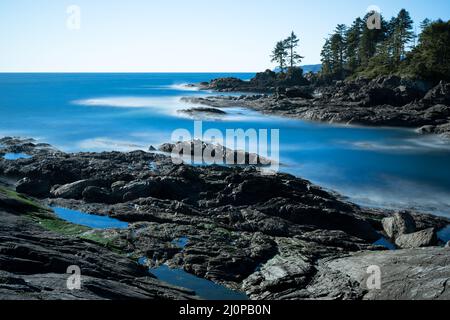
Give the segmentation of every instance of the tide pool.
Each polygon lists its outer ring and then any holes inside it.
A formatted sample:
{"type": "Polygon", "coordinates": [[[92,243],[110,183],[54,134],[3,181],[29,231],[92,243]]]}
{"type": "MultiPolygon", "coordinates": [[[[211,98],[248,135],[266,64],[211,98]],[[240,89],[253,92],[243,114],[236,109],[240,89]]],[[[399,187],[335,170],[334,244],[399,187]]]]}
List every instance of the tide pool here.
{"type": "Polygon", "coordinates": [[[56,207],[51,207],[57,216],[61,219],[69,222],[75,224],[92,228],[97,229],[124,229],[128,228],[128,223],[106,216],[101,216],[87,213],[75,210],[71,210],[66,208],[56,207]]]}
{"type": "Polygon", "coordinates": [[[11,160],[11,161],[23,159],[28,159],[32,157],[32,156],[22,153],[7,153],[2,157],[6,160],[11,160]]]}

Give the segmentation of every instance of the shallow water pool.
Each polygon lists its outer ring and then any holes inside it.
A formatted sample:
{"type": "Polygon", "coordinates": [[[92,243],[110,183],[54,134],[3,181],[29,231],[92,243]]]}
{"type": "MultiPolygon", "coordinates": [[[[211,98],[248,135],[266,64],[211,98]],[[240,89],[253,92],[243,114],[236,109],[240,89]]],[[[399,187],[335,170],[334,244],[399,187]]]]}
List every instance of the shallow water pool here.
{"type": "MultiPolygon", "coordinates": [[[[162,265],[156,268],[149,268],[149,272],[154,275],[158,279],[172,285],[185,288],[193,291],[201,298],[207,300],[248,300],[248,297],[242,292],[235,291],[205,279],[197,277],[180,269],[171,269],[166,265],[162,265]]],[[[145,265],[147,261],[147,258],[143,257],[138,260],[138,264],[145,265]]]]}
{"type": "Polygon", "coordinates": [[[22,153],[7,153],[2,157],[6,160],[10,160],[12,161],[22,159],[27,159],[32,158],[32,156],[22,153]]]}
{"type": "Polygon", "coordinates": [[[87,213],[75,210],[72,210],[60,207],[52,207],[55,213],[59,218],[74,224],[80,225],[96,229],[124,229],[128,228],[128,223],[120,221],[120,220],[105,216],[101,216],[87,213]]]}

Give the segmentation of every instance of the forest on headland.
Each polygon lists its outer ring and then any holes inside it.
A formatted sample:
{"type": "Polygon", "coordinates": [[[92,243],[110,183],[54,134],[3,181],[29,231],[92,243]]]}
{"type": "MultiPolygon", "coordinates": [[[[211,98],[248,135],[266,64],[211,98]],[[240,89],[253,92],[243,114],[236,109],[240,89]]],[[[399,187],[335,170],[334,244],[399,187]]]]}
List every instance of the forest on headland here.
{"type": "MultiPolygon", "coordinates": [[[[306,78],[314,83],[329,83],[333,81],[363,77],[370,79],[385,75],[394,75],[425,80],[436,83],[442,80],[450,81],[450,21],[444,21],[440,19],[434,21],[426,19],[420,23],[419,29],[414,27],[414,22],[407,10],[402,9],[397,15],[389,19],[376,12],[369,12],[363,17],[356,18],[350,26],[343,24],[337,25],[335,29],[326,39],[321,53],[322,67],[320,73],[308,73],[306,78]],[[374,17],[378,20],[372,28],[369,24],[374,17]]],[[[277,43],[271,55],[272,61],[277,63],[281,79],[288,74],[301,72],[298,66],[303,58],[299,52],[300,40],[293,31],[288,38],[277,43]]]]}

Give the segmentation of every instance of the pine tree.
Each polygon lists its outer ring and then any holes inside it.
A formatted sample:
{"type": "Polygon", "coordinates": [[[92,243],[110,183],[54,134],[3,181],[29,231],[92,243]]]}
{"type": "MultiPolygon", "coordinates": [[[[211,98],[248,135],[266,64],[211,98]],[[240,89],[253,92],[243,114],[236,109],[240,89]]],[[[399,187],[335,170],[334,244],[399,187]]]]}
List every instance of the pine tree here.
{"type": "Polygon", "coordinates": [[[288,56],[288,54],[285,41],[278,41],[272,53],[271,58],[271,62],[277,62],[281,72],[284,73],[286,64],[286,60],[288,56]]]}
{"type": "Polygon", "coordinates": [[[351,27],[346,31],[345,38],[346,48],[345,57],[347,64],[347,69],[352,73],[357,70],[360,65],[360,59],[358,51],[362,33],[365,25],[361,18],[357,18],[353,23],[351,27]]]}
{"type": "Polygon", "coordinates": [[[423,32],[427,27],[429,27],[431,24],[431,20],[427,18],[425,19],[420,23],[420,27],[423,32]]]}
{"type": "Polygon", "coordinates": [[[341,79],[344,77],[344,73],[345,55],[346,51],[345,34],[347,28],[344,24],[339,24],[336,28],[335,33],[331,37],[331,47],[333,63],[335,67],[334,73],[341,79]]]}
{"type": "Polygon", "coordinates": [[[297,48],[299,44],[299,40],[298,38],[293,31],[292,31],[291,35],[285,40],[284,40],[288,53],[288,59],[290,67],[292,68],[297,64],[301,62],[304,57],[300,56],[296,51],[296,47],[297,48]]]}
{"type": "MultiPolygon", "coordinates": [[[[387,23],[381,15],[381,29],[370,29],[364,26],[361,36],[358,52],[360,62],[362,67],[366,67],[369,63],[370,60],[376,53],[380,43],[386,39],[386,35],[387,23]]],[[[362,21],[367,21],[375,12],[368,12],[362,21]]]]}
{"type": "Polygon", "coordinates": [[[325,39],[325,43],[321,52],[321,55],[322,69],[321,73],[323,77],[329,77],[333,74],[332,57],[331,44],[330,39],[325,39]]]}
{"type": "Polygon", "coordinates": [[[450,21],[445,22],[441,20],[433,22],[428,22],[428,25],[419,36],[419,42],[416,48],[410,53],[406,62],[402,67],[402,71],[417,77],[436,82],[443,80],[450,81],[450,21]]]}
{"type": "Polygon", "coordinates": [[[409,43],[414,39],[413,25],[413,21],[410,16],[409,12],[402,8],[397,17],[393,21],[394,25],[393,36],[392,34],[394,48],[393,52],[394,56],[394,60],[397,64],[405,57],[406,53],[406,48],[409,43]]]}

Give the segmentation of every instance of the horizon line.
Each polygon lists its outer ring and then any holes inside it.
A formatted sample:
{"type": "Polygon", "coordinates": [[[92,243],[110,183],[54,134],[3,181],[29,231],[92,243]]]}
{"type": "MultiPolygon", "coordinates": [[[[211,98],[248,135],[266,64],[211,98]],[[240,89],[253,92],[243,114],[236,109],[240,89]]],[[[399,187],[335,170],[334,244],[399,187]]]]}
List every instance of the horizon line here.
{"type": "MultiPolygon", "coordinates": [[[[154,74],[161,73],[159,74],[180,73],[191,74],[198,73],[196,74],[203,73],[256,73],[263,72],[267,70],[271,70],[273,71],[275,70],[270,68],[266,68],[256,71],[43,71],[45,70],[39,71],[1,71],[0,69],[0,74],[95,74],[147,74],[151,73],[154,74]]],[[[301,65],[300,67],[322,65],[322,63],[310,64],[301,65]]]]}

